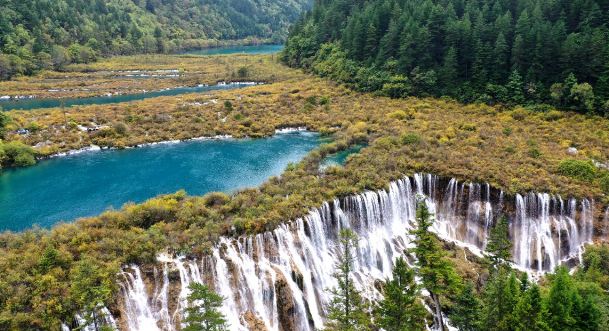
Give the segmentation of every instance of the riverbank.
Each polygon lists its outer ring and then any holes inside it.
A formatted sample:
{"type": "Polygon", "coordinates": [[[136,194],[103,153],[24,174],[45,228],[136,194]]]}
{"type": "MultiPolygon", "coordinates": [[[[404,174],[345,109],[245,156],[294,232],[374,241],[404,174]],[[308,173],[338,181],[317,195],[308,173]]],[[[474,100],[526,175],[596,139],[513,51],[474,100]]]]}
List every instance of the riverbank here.
{"type": "Polygon", "coordinates": [[[356,92],[267,61],[266,73],[285,70],[290,78],[274,83],[237,90],[159,98],[129,103],[72,108],[65,116],[77,125],[107,124],[110,128],[89,136],[76,128],[62,128],[66,120],[60,109],[9,112],[16,124],[25,127],[37,122],[40,133],[18,138],[31,146],[49,140],[59,148],[66,148],[69,142],[79,145],[81,138],[89,144],[118,147],[131,143],[146,143],[147,139],[178,140],[205,135],[230,134],[236,137],[272,134],[279,128],[305,126],[322,134],[334,134],[334,142],[322,145],[296,164],[290,164],[280,176],[273,176],[256,188],[243,189],[232,194],[211,193],[202,197],[188,196],[183,192],[163,196],[67,224],[58,224],[50,230],[33,229],[17,234],[8,232],[0,235],[4,257],[2,269],[14,302],[21,302],[28,310],[27,319],[42,318],[66,319],[75,311],[39,309],[40,293],[48,293],[49,300],[56,299],[61,307],[70,307],[72,298],[60,293],[68,293],[80,270],[85,267],[94,269],[96,284],[102,284],[111,295],[102,303],[111,307],[116,303],[118,290],[116,281],[121,267],[133,263],[140,265],[154,262],[160,251],[199,257],[208,252],[221,235],[233,236],[254,234],[277,229],[279,225],[306,215],[326,202],[368,191],[387,190],[391,182],[416,173],[431,173],[443,178],[455,178],[464,188],[471,183],[487,183],[500,194],[514,196],[532,191],[561,195],[564,202],[571,198],[594,200],[595,221],[606,207],[601,179],[608,173],[601,167],[587,168],[586,178],[561,170],[560,163],[574,158],[584,165],[594,161],[606,163],[609,153],[608,120],[600,117],[566,113],[546,113],[481,105],[464,105],[448,100],[426,99],[389,99],[356,92]],[[326,156],[355,144],[366,144],[358,153],[347,156],[343,166],[320,167],[326,156]],[[54,263],[50,269],[38,269],[42,253],[53,255],[54,263]],[[45,283],[50,275],[57,281],[45,283]]]}
{"type": "MultiPolygon", "coordinates": [[[[10,111],[14,128],[38,128],[29,135],[9,135],[4,141],[17,140],[36,147],[39,157],[91,146],[122,148],[161,141],[190,139],[203,136],[230,135],[237,137],[261,137],[273,135],[277,128],[305,126],[311,130],[326,134],[337,132],[350,132],[363,142],[381,144],[380,152],[371,159],[388,158],[406,172],[423,171],[475,182],[487,182],[510,193],[521,193],[535,190],[573,197],[602,199],[605,193],[599,182],[606,172],[602,167],[593,166],[595,181],[565,175],[559,168],[560,161],[570,158],[604,164],[609,158],[609,140],[606,118],[570,113],[534,112],[518,108],[512,110],[482,105],[462,105],[456,102],[427,99],[394,100],[357,93],[267,61],[269,72],[288,70],[286,77],[292,77],[276,83],[239,89],[157,98],[118,104],[81,106],[68,109],[64,115],[59,108],[27,111],[10,111]],[[103,126],[108,128],[84,133],[79,127],[103,126]]],[[[258,56],[264,62],[269,57],[258,56]]]]}
{"type": "MultiPolygon", "coordinates": [[[[171,144],[190,141],[201,140],[220,140],[235,139],[232,135],[226,134],[228,135],[205,136],[197,137],[181,140],[170,140],[146,143],[133,146],[126,146],[125,149],[135,148],[139,148],[161,144],[171,144]]],[[[110,147],[102,148],[99,146],[92,144],[90,146],[58,153],[44,156],[37,157],[37,160],[42,160],[57,157],[67,156],[79,154],[84,152],[119,149],[116,147],[110,147]]],[[[293,128],[283,128],[275,130],[275,134],[280,134],[307,131],[307,127],[295,127],[293,128]]],[[[243,139],[252,138],[252,137],[245,136],[238,139],[243,139]]]]}
{"type": "Polygon", "coordinates": [[[22,231],[36,225],[49,229],[58,221],[73,222],[78,218],[98,215],[111,207],[118,209],[128,203],[141,203],[158,196],[183,189],[191,195],[199,196],[213,191],[228,192],[242,188],[259,186],[268,176],[279,175],[290,162],[296,163],[309,152],[327,140],[314,132],[281,133],[262,139],[232,139],[228,137],[215,137],[218,139],[194,139],[187,141],[168,141],[122,150],[91,150],[41,161],[36,165],[22,169],[6,169],[0,177],[0,230],[22,231]],[[37,201],[37,204],[24,204],[23,201],[37,201]]]}
{"type": "Polygon", "coordinates": [[[61,71],[43,71],[35,76],[14,78],[13,80],[0,82],[0,106],[5,105],[13,98],[17,100],[34,98],[38,99],[83,98],[120,94],[124,95],[184,86],[214,85],[221,81],[234,82],[252,81],[267,82],[281,81],[290,77],[290,70],[285,69],[272,72],[266,70],[270,63],[276,61],[276,54],[261,55],[255,54],[240,53],[236,54],[209,56],[187,55],[156,55],[120,56],[106,58],[96,63],[72,65],[66,67],[61,71]]]}

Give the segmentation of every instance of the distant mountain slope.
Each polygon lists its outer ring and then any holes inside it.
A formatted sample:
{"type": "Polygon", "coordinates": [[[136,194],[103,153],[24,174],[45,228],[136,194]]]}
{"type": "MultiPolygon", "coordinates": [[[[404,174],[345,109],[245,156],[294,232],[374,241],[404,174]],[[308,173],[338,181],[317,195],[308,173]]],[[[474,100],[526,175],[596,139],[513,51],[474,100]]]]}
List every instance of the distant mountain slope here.
{"type": "Polygon", "coordinates": [[[283,52],[283,60],[291,66],[309,67],[319,74],[329,76],[364,91],[372,91],[394,97],[413,95],[450,96],[466,102],[521,104],[552,104],[557,108],[584,111],[609,112],[609,2],[605,0],[375,0],[369,1],[317,0],[312,10],[299,19],[292,30],[283,52]]]}
{"type": "Polygon", "coordinates": [[[70,62],[91,62],[99,55],[168,52],[238,41],[242,43],[260,41],[280,43],[285,39],[289,25],[297,19],[301,11],[311,7],[313,0],[0,0],[0,79],[54,65],[58,66],[70,62]]]}

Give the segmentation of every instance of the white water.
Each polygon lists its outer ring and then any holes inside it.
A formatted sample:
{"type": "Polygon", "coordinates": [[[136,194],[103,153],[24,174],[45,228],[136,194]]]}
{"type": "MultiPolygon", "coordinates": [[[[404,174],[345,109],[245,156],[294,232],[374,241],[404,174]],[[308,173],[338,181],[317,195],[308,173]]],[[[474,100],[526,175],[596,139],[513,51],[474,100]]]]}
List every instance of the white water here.
{"type": "MultiPolygon", "coordinates": [[[[121,287],[125,303],[123,317],[129,330],[179,330],[180,312],[186,305],[187,285],[194,281],[204,283],[226,298],[222,310],[229,320],[231,330],[248,330],[248,320],[252,323],[252,316],[269,330],[279,330],[281,324],[284,329],[307,330],[321,329],[324,325],[325,305],[329,300],[326,289],[338,285],[332,275],[336,257],[334,246],[339,229],[350,226],[360,237],[354,276],[356,285],[370,301],[382,297],[374,286],[375,282],[391,275],[392,262],[410,246],[408,231],[414,225],[416,194],[423,194],[428,197],[427,204],[436,215],[435,231],[442,237],[468,247],[476,254],[481,254],[491,229],[499,217],[504,198],[502,192],[494,203],[489,185],[461,183],[454,179],[443,188],[436,176],[418,174],[412,179],[407,178],[390,183],[388,191],[368,192],[327,203],[302,218],[279,226],[276,230],[252,237],[222,238],[213,253],[200,262],[159,255],[157,267],[163,270],[154,274],[154,293],[147,292],[138,266],[126,266],[121,287]],[[169,296],[168,270],[180,272],[179,295],[169,296]]],[[[584,243],[592,241],[593,229],[594,201],[563,200],[560,196],[530,193],[524,196],[516,195],[513,202],[516,211],[508,217],[511,238],[514,243],[514,260],[519,267],[530,270],[549,271],[562,261],[580,256],[584,243]]]]}

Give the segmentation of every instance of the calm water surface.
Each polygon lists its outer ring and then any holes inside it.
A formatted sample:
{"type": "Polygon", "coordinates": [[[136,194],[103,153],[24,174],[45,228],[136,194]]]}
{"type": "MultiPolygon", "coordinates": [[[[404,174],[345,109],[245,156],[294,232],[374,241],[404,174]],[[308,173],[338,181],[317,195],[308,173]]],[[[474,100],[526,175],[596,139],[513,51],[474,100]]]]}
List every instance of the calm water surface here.
{"type": "Polygon", "coordinates": [[[252,46],[232,46],[212,48],[175,53],[173,54],[180,55],[186,54],[201,55],[225,55],[239,53],[258,54],[262,54],[275,53],[281,51],[285,45],[254,45],[252,46]]]}
{"type": "MultiPolygon", "coordinates": [[[[103,104],[127,102],[141,100],[162,96],[170,96],[188,93],[209,91],[213,90],[239,88],[247,86],[248,85],[232,85],[222,85],[178,88],[169,90],[157,91],[145,93],[114,96],[108,96],[84,98],[63,99],[66,107],[97,104],[103,104]]],[[[178,54],[215,55],[241,53],[272,53],[281,51],[284,45],[255,45],[253,46],[245,46],[223,47],[213,48],[176,53],[178,54]]],[[[0,100],[0,106],[4,111],[13,110],[25,110],[60,107],[60,99],[21,99],[17,101],[11,100],[0,100]]]]}
{"type": "Polygon", "coordinates": [[[226,84],[222,85],[205,86],[189,87],[183,87],[166,90],[156,91],[144,93],[132,94],[113,96],[107,96],[80,98],[48,99],[22,99],[15,101],[0,100],[0,106],[4,111],[13,110],[29,110],[43,108],[52,108],[61,106],[61,100],[63,100],[66,107],[88,105],[118,103],[134,101],[163,96],[171,96],[190,93],[229,89],[242,88],[248,86],[252,86],[252,84],[226,84]]]}
{"type": "Polygon", "coordinates": [[[171,193],[184,188],[190,195],[202,195],[211,191],[227,191],[243,187],[259,186],[269,176],[279,174],[289,162],[296,162],[321,143],[319,136],[313,132],[280,133],[273,137],[261,139],[192,141],[160,144],[133,149],[93,151],[41,161],[30,167],[15,169],[4,169],[0,174],[0,230],[19,231],[36,224],[47,228],[59,221],[72,221],[79,217],[97,215],[110,206],[119,209],[125,202],[132,201],[138,203],[160,194],[171,193]]]}

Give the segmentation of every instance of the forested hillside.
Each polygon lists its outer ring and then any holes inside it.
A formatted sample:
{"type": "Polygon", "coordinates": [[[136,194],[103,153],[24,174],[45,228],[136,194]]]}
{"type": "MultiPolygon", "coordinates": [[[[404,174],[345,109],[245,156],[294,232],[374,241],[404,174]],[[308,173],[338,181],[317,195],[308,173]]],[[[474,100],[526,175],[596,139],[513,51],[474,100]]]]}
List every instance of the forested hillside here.
{"type": "Polygon", "coordinates": [[[310,68],[320,75],[329,76],[362,91],[372,91],[392,97],[415,96],[449,96],[464,102],[477,102],[528,105],[533,108],[546,109],[553,107],[566,110],[609,112],[609,35],[607,23],[609,19],[609,2],[601,0],[377,0],[368,1],[317,0],[313,9],[299,19],[291,31],[283,53],[283,61],[289,65],[310,68]]]}
{"type": "Polygon", "coordinates": [[[300,12],[311,7],[311,0],[272,0],[266,1],[250,0],[87,0],[0,0],[0,80],[19,74],[27,74],[42,68],[60,67],[70,62],[85,63],[93,61],[99,56],[112,54],[163,53],[222,44],[228,41],[254,42],[259,41],[281,43],[286,37],[289,25],[297,19],[300,12]]]}

